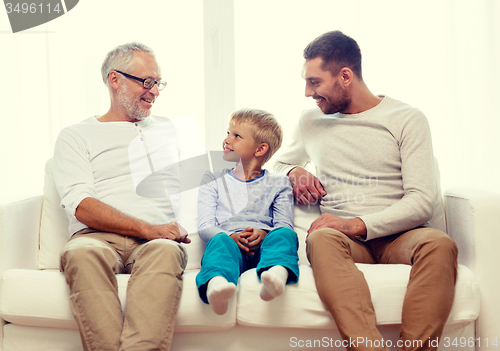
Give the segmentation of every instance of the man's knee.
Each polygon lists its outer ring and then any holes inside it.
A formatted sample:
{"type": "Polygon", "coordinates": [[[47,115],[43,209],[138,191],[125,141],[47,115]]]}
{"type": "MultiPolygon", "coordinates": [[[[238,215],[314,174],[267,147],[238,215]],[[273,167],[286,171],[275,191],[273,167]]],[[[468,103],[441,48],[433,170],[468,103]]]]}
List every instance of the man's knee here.
{"type": "Polygon", "coordinates": [[[439,230],[430,228],[423,232],[421,240],[421,248],[427,252],[431,253],[435,253],[437,255],[446,255],[452,258],[456,259],[458,254],[458,249],[456,243],[445,233],[439,230]]]}
{"type": "Polygon", "coordinates": [[[349,238],[344,234],[334,229],[328,228],[322,228],[312,232],[307,236],[306,243],[306,252],[309,262],[313,262],[314,257],[324,254],[331,255],[335,255],[340,252],[344,252],[349,251],[349,238]]]}
{"type": "Polygon", "coordinates": [[[94,269],[97,267],[108,267],[117,273],[122,265],[120,259],[108,245],[98,240],[90,238],[78,238],[68,242],[62,249],[60,259],[60,267],[63,272],[68,273],[68,270],[72,270],[90,267],[94,269]]]}
{"type": "Polygon", "coordinates": [[[186,268],[187,261],[187,253],[184,247],[178,242],[166,239],[155,239],[144,244],[139,249],[137,253],[138,256],[142,256],[150,258],[154,260],[158,259],[163,261],[167,266],[169,263],[178,265],[182,269],[186,268]]]}
{"type": "Polygon", "coordinates": [[[457,262],[458,250],[456,243],[445,233],[435,229],[429,229],[423,234],[418,248],[413,259],[413,265],[420,261],[432,266],[434,270],[438,270],[444,272],[452,272],[456,281],[457,268],[458,264],[457,262]]]}
{"type": "Polygon", "coordinates": [[[315,244],[321,245],[325,243],[329,243],[345,245],[349,239],[346,235],[334,229],[330,228],[321,228],[310,233],[307,237],[306,242],[308,246],[315,244]]]}
{"type": "Polygon", "coordinates": [[[442,232],[441,231],[442,235],[438,238],[436,238],[436,245],[443,250],[443,251],[448,252],[456,258],[457,258],[458,252],[458,248],[455,242],[446,234],[442,232]]]}

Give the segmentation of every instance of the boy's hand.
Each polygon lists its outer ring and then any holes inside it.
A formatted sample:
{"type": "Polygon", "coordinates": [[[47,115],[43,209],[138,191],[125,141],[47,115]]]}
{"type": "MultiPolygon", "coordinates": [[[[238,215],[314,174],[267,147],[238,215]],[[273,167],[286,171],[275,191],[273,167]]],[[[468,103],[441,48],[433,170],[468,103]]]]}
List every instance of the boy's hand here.
{"type": "Polygon", "coordinates": [[[249,248],[247,247],[248,243],[247,237],[249,236],[247,232],[247,230],[252,228],[247,228],[241,232],[237,233],[232,233],[230,236],[236,243],[240,249],[240,250],[244,252],[245,254],[249,252],[249,248]]]}
{"type": "Polygon", "coordinates": [[[261,246],[263,240],[267,234],[268,233],[264,230],[260,229],[252,229],[251,234],[247,239],[248,239],[248,244],[249,252],[250,256],[255,254],[254,252],[259,250],[261,246]]]}
{"type": "Polygon", "coordinates": [[[247,256],[253,256],[255,251],[259,249],[262,241],[267,233],[263,230],[248,227],[242,231],[238,233],[234,233],[230,235],[232,239],[236,242],[241,251],[247,256]]]}

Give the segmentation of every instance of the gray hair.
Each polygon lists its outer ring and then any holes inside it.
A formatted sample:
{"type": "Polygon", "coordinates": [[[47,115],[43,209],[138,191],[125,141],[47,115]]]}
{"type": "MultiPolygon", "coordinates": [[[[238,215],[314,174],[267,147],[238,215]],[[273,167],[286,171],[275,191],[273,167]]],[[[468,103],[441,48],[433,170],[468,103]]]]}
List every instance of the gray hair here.
{"type": "Polygon", "coordinates": [[[154,57],[154,52],[150,48],[145,45],[141,43],[135,42],[125,44],[121,45],[110,51],[107,55],[102,65],[101,70],[102,78],[104,83],[109,87],[108,76],[111,70],[117,70],[126,71],[132,68],[133,64],[133,58],[134,52],[143,52],[148,54],[154,57]]]}

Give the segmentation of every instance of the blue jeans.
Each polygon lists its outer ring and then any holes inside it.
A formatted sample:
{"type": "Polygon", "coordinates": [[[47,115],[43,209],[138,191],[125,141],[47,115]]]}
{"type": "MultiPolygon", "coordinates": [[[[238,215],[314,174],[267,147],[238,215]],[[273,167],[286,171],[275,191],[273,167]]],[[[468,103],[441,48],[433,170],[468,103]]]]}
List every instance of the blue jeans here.
{"type": "Polygon", "coordinates": [[[296,283],[299,277],[298,256],[297,252],[298,248],[298,238],[296,233],[291,229],[284,227],[280,227],[269,232],[262,242],[260,249],[252,256],[243,255],[235,241],[231,237],[224,233],[220,233],[211,238],[207,243],[204,255],[201,263],[202,267],[200,272],[196,275],[196,281],[200,297],[204,302],[208,304],[206,292],[208,283],[214,276],[222,276],[229,282],[236,284],[240,275],[247,270],[255,268],[259,279],[262,272],[276,265],[280,265],[288,269],[289,274],[287,284],[296,283]]]}

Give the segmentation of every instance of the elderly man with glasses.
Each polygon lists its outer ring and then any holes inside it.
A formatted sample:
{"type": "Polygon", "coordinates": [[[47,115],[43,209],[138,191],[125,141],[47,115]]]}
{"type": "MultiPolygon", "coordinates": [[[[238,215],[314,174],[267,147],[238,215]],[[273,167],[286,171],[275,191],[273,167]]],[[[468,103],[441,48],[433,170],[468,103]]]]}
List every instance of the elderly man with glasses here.
{"type": "Polygon", "coordinates": [[[141,196],[137,190],[137,173],[148,169],[155,158],[178,160],[178,149],[173,128],[167,119],[151,115],[150,110],[166,83],[161,80],[160,68],[151,49],[139,43],[131,43],[120,46],[109,52],[102,66],[102,77],[109,90],[111,103],[109,111],[105,115],[92,117],[62,130],[56,143],[54,159],[54,175],[62,206],[66,211],[70,220],[69,230],[71,238],[61,252],[61,269],[65,274],[70,290],[70,304],[79,328],[84,350],[170,350],[177,310],[182,288],[182,275],[187,259],[182,243],[190,243],[186,232],[175,220],[174,207],[168,196],[141,196]],[[116,273],[131,273],[127,289],[127,304],[123,314],[118,294],[116,273]],[[159,139],[157,130],[167,131],[159,139]]]}

